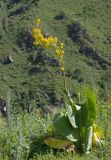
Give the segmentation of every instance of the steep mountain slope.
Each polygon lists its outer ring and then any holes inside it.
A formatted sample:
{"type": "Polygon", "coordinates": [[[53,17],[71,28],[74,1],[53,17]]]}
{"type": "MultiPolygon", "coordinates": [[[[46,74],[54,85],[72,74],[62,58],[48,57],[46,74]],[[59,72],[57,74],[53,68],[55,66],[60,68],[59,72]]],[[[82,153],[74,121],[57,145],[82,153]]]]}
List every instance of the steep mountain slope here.
{"type": "Polygon", "coordinates": [[[106,99],[111,93],[111,23],[111,1],[109,0],[65,0],[60,1],[60,0],[12,0],[7,1],[5,0],[1,0],[0,5],[0,96],[6,97],[8,90],[11,89],[12,91],[11,96],[13,100],[13,105],[19,107],[17,106],[22,106],[24,109],[31,105],[42,106],[47,105],[45,104],[61,105],[63,98],[63,79],[61,75],[58,70],[57,63],[57,59],[52,57],[49,63],[49,56],[47,51],[41,51],[34,48],[32,44],[33,40],[31,34],[32,27],[34,26],[35,21],[36,17],[41,19],[41,27],[44,33],[51,35],[57,36],[60,40],[64,42],[65,50],[66,75],[69,82],[69,87],[72,93],[73,98],[74,97],[77,84],[90,84],[92,88],[97,87],[100,95],[106,99]],[[13,58],[13,63],[7,64],[7,56],[13,58]]]}

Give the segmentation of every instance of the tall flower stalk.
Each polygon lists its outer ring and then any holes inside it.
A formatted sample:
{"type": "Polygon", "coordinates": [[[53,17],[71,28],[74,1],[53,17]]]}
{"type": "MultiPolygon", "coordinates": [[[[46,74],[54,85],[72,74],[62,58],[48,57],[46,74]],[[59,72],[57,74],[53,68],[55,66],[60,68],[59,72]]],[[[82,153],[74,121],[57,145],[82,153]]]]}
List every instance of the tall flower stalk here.
{"type": "Polygon", "coordinates": [[[40,28],[40,21],[42,20],[38,19],[36,21],[36,25],[32,30],[32,32],[34,40],[33,45],[35,46],[39,46],[40,48],[52,50],[54,51],[57,58],[58,58],[60,66],[59,64],[60,71],[63,73],[64,79],[64,86],[65,90],[67,88],[66,85],[65,69],[64,64],[64,44],[63,42],[59,42],[57,38],[57,37],[50,36],[43,34],[43,33],[40,28]]]}

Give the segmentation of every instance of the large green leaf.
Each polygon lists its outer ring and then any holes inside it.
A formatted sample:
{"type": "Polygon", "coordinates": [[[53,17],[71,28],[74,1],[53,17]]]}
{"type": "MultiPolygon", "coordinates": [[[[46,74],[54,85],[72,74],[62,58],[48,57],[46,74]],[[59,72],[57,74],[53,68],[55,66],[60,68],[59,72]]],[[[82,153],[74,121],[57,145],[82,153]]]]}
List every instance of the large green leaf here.
{"type": "Polygon", "coordinates": [[[82,127],[86,127],[87,125],[87,109],[86,105],[82,104],[81,105],[81,112],[80,113],[81,115],[82,127]]]}
{"type": "Polygon", "coordinates": [[[81,107],[77,105],[74,104],[74,102],[71,97],[69,91],[67,91],[66,94],[67,98],[66,96],[66,101],[65,106],[68,116],[69,120],[71,124],[74,128],[77,128],[76,119],[76,115],[79,109],[80,111],[81,107]]]}
{"type": "Polygon", "coordinates": [[[87,125],[89,126],[93,125],[94,121],[95,123],[96,115],[96,99],[92,92],[87,88],[86,91],[86,103],[85,103],[87,111],[87,125]]]}
{"type": "Polygon", "coordinates": [[[59,116],[58,115],[57,121],[55,118],[54,120],[54,124],[53,124],[55,129],[60,135],[65,137],[71,141],[76,142],[77,140],[77,129],[74,129],[71,125],[67,116],[63,115],[59,116]]]}
{"type": "Polygon", "coordinates": [[[72,144],[74,143],[67,139],[62,140],[64,139],[59,139],[51,137],[48,137],[45,141],[44,139],[44,143],[50,147],[56,149],[63,149],[72,144]]]}
{"type": "Polygon", "coordinates": [[[91,126],[85,129],[85,135],[84,139],[85,141],[83,143],[83,148],[85,153],[88,154],[92,146],[92,142],[93,130],[93,126],[91,126]]]}
{"type": "Polygon", "coordinates": [[[72,105],[71,107],[71,105],[67,103],[66,105],[66,109],[67,111],[68,117],[72,126],[75,128],[77,128],[75,114],[76,114],[74,109],[72,105]]]}

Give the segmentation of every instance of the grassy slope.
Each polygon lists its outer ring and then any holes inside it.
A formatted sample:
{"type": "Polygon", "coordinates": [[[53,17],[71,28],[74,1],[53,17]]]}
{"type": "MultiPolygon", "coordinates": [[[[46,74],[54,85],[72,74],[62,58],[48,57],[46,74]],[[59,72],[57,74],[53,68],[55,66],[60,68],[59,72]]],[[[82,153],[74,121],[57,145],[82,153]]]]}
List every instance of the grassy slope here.
{"type": "MultiPolygon", "coordinates": [[[[46,98],[50,99],[50,96],[47,95],[47,92],[52,92],[53,89],[56,90],[57,96],[60,96],[63,90],[63,86],[62,79],[59,75],[47,72],[43,73],[33,74],[29,76],[29,70],[33,65],[27,60],[29,56],[36,54],[36,50],[27,50],[27,48],[20,48],[17,43],[20,36],[20,32],[25,29],[31,30],[37,17],[41,18],[41,27],[43,31],[47,33],[58,37],[62,41],[64,42],[65,48],[65,54],[66,70],[68,70],[73,74],[75,69],[80,69],[80,75],[85,82],[90,84],[94,87],[99,87],[102,96],[105,91],[105,98],[111,93],[111,88],[110,84],[111,80],[111,67],[107,67],[105,70],[101,68],[97,62],[80,54],[79,52],[79,48],[67,35],[67,25],[71,24],[74,21],[78,21],[87,31],[90,35],[93,41],[91,44],[101,55],[104,58],[111,64],[111,55],[110,57],[111,50],[110,46],[111,40],[111,34],[110,36],[111,28],[111,21],[110,17],[111,13],[111,5],[110,0],[92,0],[68,0],[70,1],[65,0],[61,1],[57,0],[41,0],[35,3],[30,0],[26,1],[21,1],[18,3],[14,3],[9,7],[7,7],[7,3],[2,0],[1,3],[0,29],[0,33],[1,37],[0,42],[0,59],[2,63],[2,61],[6,55],[11,55],[14,60],[14,63],[9,65],[4,65],[0,63],[0,88],[1,96],[5,97],[7,94],[7,90],[10,88],[17,92],[23,92],[27,93],[30,89],[34,93],[33,97],[36,97],[37,104],[43,103],[44,104],[49,103],[46,98]],[[13,16],[8,16],[22,6],[25,4],[30,4],[29,10],[19,15],[14,14],[13,16]],[[54,17],[60,13],[61,12],[65,13],[65,18],[62,20],[55,20],[54,17]],[[103,87],[101,89],[97,83],[101,83],[103,87]]],[[[80,77],[76,79],[69,77],[69,87],[74,93],[75,85],[80,77]]]]}
{"type": "MultiPolygon", "coordinates": [[[[99,87],[98,83],[100,80],[104,87],[100,90],[106,98],[111,92],[111,84],[110,86],[111,78],[111,70],[109,66],[105,71],[94,61],[80,54],[78,46],[67,36],[67,25],[72,23],[74,21],[79,21],[86,29],[88,33],[89,33],[93,40],[92,46],[106,59],[111,62],[110,54],[111,52],[110,44],[111,42],[111,21],[110,17],[111,13],[111,5],[110,0],[60,0],[40,0],[37,6],[33,3],[28,11],[20,15],[15,15],[8,18],[8,15],[24,4],[25,0],[17,4],[13,4],[10,9],[7,7],[7,3],[3,0],[1,0],[0,15],[0,62],[2,62],[6,55],[11,55],[14,60],[14,63],[9,65],[4,65],[0,63],[0,96],[6,97],[7,93],[10,88],[19,93],[22,92],[28,93],[29,89],[34,93],[33,98],[36,99],[36,105],[40,105],[48,104],[50,100],[50,93],[52,93],[55,89],[57,96],[62,97],[63,85],[62,77],[59,75],[47,72],[45,73],[38,73],[30,75],[28,74],[31,67],[37,65],[33,65],[27,60],[30,55],[34,55],[37,53],[34,49],[29,51],[27,48],[20,48],[16,42],[19,36],[19,33],[25,28],[31,29],[34,24],[35,18],[40,17],[42,21],[41,26],[44,31],[55,36],[59,37],[61,41],[63,41],[65,45],[65,50],[66,70],[70,70],[73,74],[74,69],[78,69],[81,71],[81,75],[85,80],[85,82],[91,84],[91,86],[95,86],[99,87]],[[60,21],[53,18],[61,12],[61,11],[65,13],[66,18],[60,21]],[[88,61],[89,62],[93,65],[89,65],[88,61]],[[101,80],[102,76],[105,78],[101,80]]],[[[46,119],[42,119],[35,113],[29,116],[28,114],[18,117],[12,118],[11,127],[11,131],[6,128],[0,129],[0,151],[2,154],[0,157],[1,160],[6,158],[10,156],[10,159],[20,158],[25,160],[30,150],[31,137],[35,136],[37,140],[37,146],[34,159],[37,160],[60,160],[58,159],[70,160],[74,159],[81,160],[89,160],[93,159],[96,160],[100,159],[105,160],[110,160],[111,154],[111,139],[110,112],[108,109],[107,111],[103,110],[105,112],[101,112],[98,121],[101,126],[103,126],[104,134],[106,143],[104,147],[100,148],[95,148],[91,154],[83,156],[72,154],[59,153],[55,154],[54,151],[45,148],[45,147],[41,141],[40,138],[45,135],[47,126],[50,122],[46,119]],[[3,159],[3,151],[5,155],[3,159]],[[22,141],[20,138],[21,135],[22,141]]],[[[69,87],[73,94],[76,85],[78,81],[69,77],[69,87]]],[[[29,105],[32,101],[30,103],[30,98],[26,95],[29,100],[25,100],[25,105],[29,105]]],[[[27,0],[27,3],[31,2],[31,0],[27,0]]],[[[19,97],[16,98],[20,101],[19,97]]],[[[36,106],[33,103],[32,106],[36,106]]]]}

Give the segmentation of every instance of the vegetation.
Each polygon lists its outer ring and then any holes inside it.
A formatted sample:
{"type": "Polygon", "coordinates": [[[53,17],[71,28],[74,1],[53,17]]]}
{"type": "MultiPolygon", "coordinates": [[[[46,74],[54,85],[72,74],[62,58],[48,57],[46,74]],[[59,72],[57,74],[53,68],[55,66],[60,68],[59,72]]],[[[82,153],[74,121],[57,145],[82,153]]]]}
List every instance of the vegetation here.
{"type": "Polygon", "coordinates": [[[45,143],[54,148],[55,148],[59,149],[59,145],[63,148],[69,147],[69,149],[71,144],[71,148],[73,143],[70,142],[74,142],[74,144],[77,149],[81,153],[89,154],[90,151],[92,147],[92,144],[97,144],[101,146],[102,142],[101,139],[102,135],[101,130],[95,123],[96,117],[96,102],[94,97],[90,90],[86,89],[86,99],[84,103],[76,105],[70,96],[69,91],[67,91],[67,97],[66,95],[67,100],[65,104],[66,112],[65,110],[62,114],[61,112],[55,116],[53,124],[53,126],[56,132],[60,134],[62,136],[66,138],[65,140],[62,140],[63,142],[59,139],[48,138],[45,143]],[[55,143],[56,139],[58,141],[55,143]],[[68,142],[68,144],[65,143],[68,142]]]}
{"type": "MultiPolygon", "coordinates": [[[[0,95],[7,104],[7,116],[4,120],[0,115],[0,160],[15,159],[36,159],[46,159],[62,159],[67,160],[75,158],[79,160],[86,159],[110,159],[111,155],[111,138],[110,134],[111,130],[110,119],[110,101],[106,104],[107,99],[110,97],[111,91],[111,78],[110,39],[110,10],[111,6],[110,1],[104,0],[94,0],[93,2],[88,0],[68,0],[61,1],[57,0],[47,0],[47,2],[43,0],[14,0],[6,1],[2,0],[0,3],[1,14],[0,19],[0,95]],[[84,85],[84,83],[97,90],[98,90],[97,103],[96,105],[95,99],[90,91],[86,91],[86,95],[81,96],[82,100],[78,99],[78,92],[82,92],[81,89],[84,85]],[[41,18],[44,21],[41,24],[42,32],[38,29],[33,30],[33,36],[31,30],[36,16],[41,18]],[[75,152],[69,154],[65,153],[71,148],[67,148],[67,144],[72,145],[73,140],[75,146],[79,149],[79,153],[75,152]],[[68,120],[67,131],[69,127],[71,132],[66,136],[63,125],[61,127],[61,118],[65,124],[64,118],[68,120]],[[57,107],[59,108],[59,112],[63,113],[62,116],[56,117],[56,121],[52,122],[53,114],[57,107]],[[88,153],[91,149],[93,142],[99,142],[101,145],[94,147],[90,155],[82,155],[82,153],[88,153]],[[60,151],[51,149],[44,144],[44,139],[46,144],[47,144],[53,148],[59,147],[60,151]],[[50,144],[51,141],[55,142],[56,146],[60,141],[62,146],[53,147],[54,142],[50,144]],[[101,131],[95,123],[95,120],[103,131],[103,135],[101,138],[101,131]],[[52,128],[46,128],[51,124],[54,126],[55,132],[52,132],[52,128]],[[56,36],[63,42],[59,44],[57,38],[50,35],[56,36]],[[54,138],[45,138],[53,133],[54,138]],[[65,111],[62,107],[66,99],[65,111]],[[104,139],[104,145],[100,142],[100,138],[104,139]],[[50,47],[50,51],[43,49],[50,47]],[[73,129],[73,135],[72,139],[70,137],[73,129]],[[56,54],[57,58],[54,57],[54,49],[56,54]],[[64,66],[63,55],[66,62],[64,66]],[[95,106],[97,110],[97,118],[95,111],[95,106]],[[35,45],[39,44],[42,49],[35,45]],[[66,90],[66,97],[64,97],[64,93],[66,90]],[[66,88],[66,79],[68,83],[66,88]],[[65,67],[66,73],[63,71],[65,67]],[[76,98],[73,102],[72,98],[76,98]],[[70,140],[63,139],[63,137],[70,140]],[[64,56],[64,50],[66,54],[64,56]],[[71,96],[69,93],[70,89],[71,96]]],[[[37,20],[37,25],[39,24],[40,20],[37,20]]]]}
{"type": "MultiPolygon", "coordinates": [[[[35,160],[50,159],[58,160],[62,158],[66,160],[70,159],[71,160],[75,158],[78,160],[89,160],[93,158],[95,160],[101,159],[106,160],[110,160],[111,154],[111,138],[110,134],[111,132],[111,128],[110,121],[111,121],[110,117],[111,111],[109,107],[105,107],[104,105],[99,105],[98,103],[98,114],[97,119],[96,117],[97,122],[102,129],[104,142],[105,144],[100,147],[98,146],[93,147],[93,149],[89,155],[82,155],[82,157],[80,153],[67,153],[67,152],[63,150],[57,151],[58,150],[53,150],[45,145],[44,141],[50,133],[50,128],[49,130],[48,127],[51,123],[52,125],[52,115],[44,115],[43,117],[43,112],[41,112],[41,110],[31,112],[30,114],[26,113],[22,114],[14,115],[11,114],[9,118],[7,119],[10,119],[9,126],[5,125],[0,125],[0,159],[3,160],[12,159],[10,160],[18,159],[23,160],[27,159],[31,159],[31,158],[35,160]],[[47,128],[49,132],[48,134],[47,130],[47,128]]],[[[63,112],[63,110],[60,111],[63,112]]]]}
{"type": "Polygon", "coordinates": [[[49,49],[47,50],[53,49],[55,52],[60,64],[59,67],[60,67],[60,71],[63,72],[64,76],[64,89],[66,92],[65,103],[65,107],[66,111],[62,113],[56,115],[54,119],[53,126],[56,132],[57,132],[66,139],[58,139],[51,137],[44,141],[49,146],[53,148],[60,149],[64,149],[64,148],[72,146],[73,142],[75,142],[76,148],[77,146],[80,151],[81,152],[86,153],[88,154],[90,152],[92,145],[97,143],[101,146],[101,140],[100,140],[102,136],[101,129],[95,124],[96,114],[96,100],[95,98],[89,89],[86,89],[86,99],[84,103],[80,104],[80,94],[78,90],[79,95],[78,100],[78,105],[75,104],[70,95],[69,91],[67,87],[65,73],[64,63],[65,63],[63,59],[64,53],[64,44],[62,43],[58,44],[58,40],[56,37],[48,36],[45,37],[39,27],[40,23],[40,19],[37,19],[36,22],[37,27],[33,29],[33,36],[35,41],[33,43],[34,45],[43,49],[49,49]]]}
{"type": "Polygon", "coordinates": [[[98,90],[100,95],[105,101],[111,93],[110,77],[111,73],[110,65],[110,27],[111,23],[110,18],[110,2],[105,0],[104,1],[98,0],[90,1],[80,0],[79,2],[76,0],[63,1],[55,0],[53,4],[51,0],[46,1],[42,0],[35,1],[33,0],[14,1],[12,0],[8,1],[1,0],[0,5],[1,14],[0,19],[0,77],[1,82],[0,85],[0,90],[1,96],[5,98],[7,95],[7,90],[11,89],[13,93],[13,106],[17,108],[22,108],[26,109],[28,105],[23,106],[28,102],[24,100],[28,97],[29,101],[35,100],[35,102],[38,107],[51,104],[55,105],[55,103],[52,99],[51,95],[54,95],[54,98],[59,100],[58,104],[62,104],[63,96],[62,97],[63,90],[62,79],[57,67],[53,66],[49,63],[47,55],[47,51],[38,51],[36,47],[33,47],[32,42],[31,31],[34,25],[36,17],[40,17],[42,19],[41,26],[43,32],[57,37],[64,43],[65,49],[65,54],[64,58],[66,62],[65,66],[66,70],[66,75],[69,82],[71,96],[75,95],[76,90],[77,89],[73,90],[78,83],[82,85],[84,83],[88,84],[92,86],[92,88],[96,87],[98,90]],[[100,57],[107,61],[107,64],[103,64],[105,67],[101,67],[97,60],[85,55],[80,53],[80,46],[77,42],[72,39],[74,32],[70,37],[71,32],[69,32],[73,23],[80,23],[80,33],[79,31],[75,33],[77,38],[81,40],[81,42],[95,50],[100,57]],[[9,55],[13,58],[13,63],[6,65],[3,64],[4,58],[9,55]],[[38,63],[38,60],[38,59],[42,53],[41,59],[38,63]]]}

